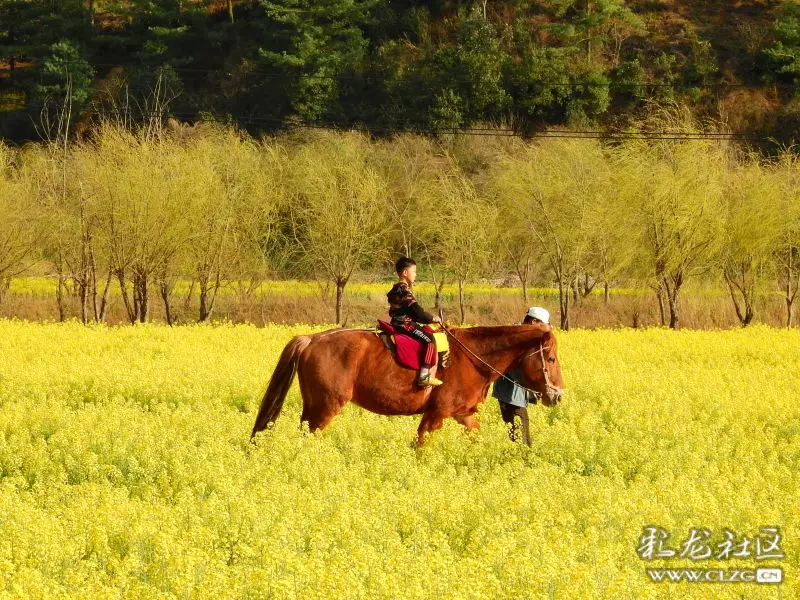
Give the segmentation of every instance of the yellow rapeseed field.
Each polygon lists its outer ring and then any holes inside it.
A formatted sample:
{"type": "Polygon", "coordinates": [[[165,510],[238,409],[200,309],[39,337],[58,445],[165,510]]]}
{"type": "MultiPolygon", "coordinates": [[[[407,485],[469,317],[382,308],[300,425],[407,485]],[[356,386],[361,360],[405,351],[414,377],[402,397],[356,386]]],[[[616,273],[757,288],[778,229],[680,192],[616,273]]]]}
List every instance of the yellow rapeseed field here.
{"type": "Polygon", "coordinates": [[[568,395],[558,408],[530,407],[533,448],[510,443],[493,398],[481,406],[482,431],[469,437],[453,421],[431,436],[422,451],[412,448],[418,417],[381,417],[349,405],[325,432],[309,435],[298,428],[300,397],[295,385],[276,427],[248,443],[257,405],[281,349],[290,338],[308,328],[277,326],[99,327],[0,321],[0,598],[363,599],[521,599],[800,598],[800,332],[755,327],[737,331],[579,330],[559,334],[568,395]],[[761,527],[779,526],[783,559],[762,562],[783,568],[784,584],[651,583],[644,569],[655,566],[757,567],[755,557],[698,561],[681,558],[645,561],[636,550],[647,525],[664,527],[678,543],[693,528],[708,528],[718,542],[724,528],[753,537],[761,527]]]}

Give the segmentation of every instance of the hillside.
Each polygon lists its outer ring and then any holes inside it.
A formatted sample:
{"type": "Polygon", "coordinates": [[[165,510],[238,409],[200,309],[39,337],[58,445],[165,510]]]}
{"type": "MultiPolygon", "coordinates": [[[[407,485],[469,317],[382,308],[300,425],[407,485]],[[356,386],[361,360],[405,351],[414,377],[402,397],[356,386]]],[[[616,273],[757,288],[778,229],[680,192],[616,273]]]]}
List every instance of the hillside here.
{"type": "Polygon", "coordinates": [[[0,129],[0,136],[16,140],[36,137],[43,106],[52,113],[67,97],[78,116],[72,121],[79,127],[103,115],[135,121],[171,116],[184,120],[226,120],[256,131],[274,130],[295,123],[345,127],[360,125],[380,134],[409,129],[432,134],[478,126],[502,127],[530,133],[549,128],[626,127],[651,112],[653,105],[686,105],[701,117],[723,122],[722,128],[751,135],[749,140],[764,147],[766,138],[789,144],[797,137],[796,75],[800,70],[799,10],[794,2],[752,0],[738,2],[585,0],[438,2],[371,0],[294,0],[176,3],[171,0],[113,2],[62,0],[55,11],[51,3],[0,0],[0,129]]]}

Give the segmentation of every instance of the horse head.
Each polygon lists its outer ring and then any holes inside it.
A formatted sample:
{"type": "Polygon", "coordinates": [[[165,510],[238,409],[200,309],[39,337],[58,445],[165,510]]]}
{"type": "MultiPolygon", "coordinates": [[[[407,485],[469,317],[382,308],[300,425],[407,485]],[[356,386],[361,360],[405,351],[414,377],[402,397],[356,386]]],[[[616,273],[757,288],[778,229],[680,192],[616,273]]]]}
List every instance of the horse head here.
{"type": "Polygon", "coordinates": [[[558,357],[556,337],[549,325],[535,325],[547,328],[540,340],[522,359],[521,370],[525,385],[537,392],[545,406],[554,406],[560,402],[563,394],[563,390],[565,386],[558,357]]]}

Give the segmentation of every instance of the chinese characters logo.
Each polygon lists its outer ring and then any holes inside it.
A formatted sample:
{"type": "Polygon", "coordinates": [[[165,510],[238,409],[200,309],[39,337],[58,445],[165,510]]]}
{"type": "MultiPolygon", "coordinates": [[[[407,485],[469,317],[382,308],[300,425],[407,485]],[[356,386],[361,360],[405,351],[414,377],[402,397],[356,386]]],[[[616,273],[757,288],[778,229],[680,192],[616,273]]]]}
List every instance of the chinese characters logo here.
{"type": "MultiPolygon", "coordinates": [[[[709,529],[692,527],[683,539],[672,542],[670,533],[662,527],[654,526],[645,526],[639,539],[636,551],[640,558],[647,561],[662,559],[688,559],[692,561],[712,560],[723,561],[733,559],[752,559],[757,562],[781,560],[785,556],[781,548],[782,537],[778,526],[762,526],[755,535],[739,534],[727,528],[722,530],[722,539],[712,543],[712,533],[709,529]]],[[[760,567],[755,569],[646,569],[652,581],[723,582],[782,583],[782,569],[760,567]]]]}

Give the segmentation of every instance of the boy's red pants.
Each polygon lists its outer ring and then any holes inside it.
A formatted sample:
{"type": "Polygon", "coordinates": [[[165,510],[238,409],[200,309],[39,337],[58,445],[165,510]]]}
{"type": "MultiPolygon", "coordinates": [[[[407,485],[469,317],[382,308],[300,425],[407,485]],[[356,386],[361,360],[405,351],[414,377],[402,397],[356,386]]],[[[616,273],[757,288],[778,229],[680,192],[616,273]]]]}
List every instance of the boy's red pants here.
{"type": "Polygon", "coordinates": [[[421,361],[422,365],[429,368],[436,364],[436,346],[431,332],[425,328],[420,327],[416,322],[411,322],[396,326],[400,331],[415,338],[426,346],[424,356],[421,361]]]}

